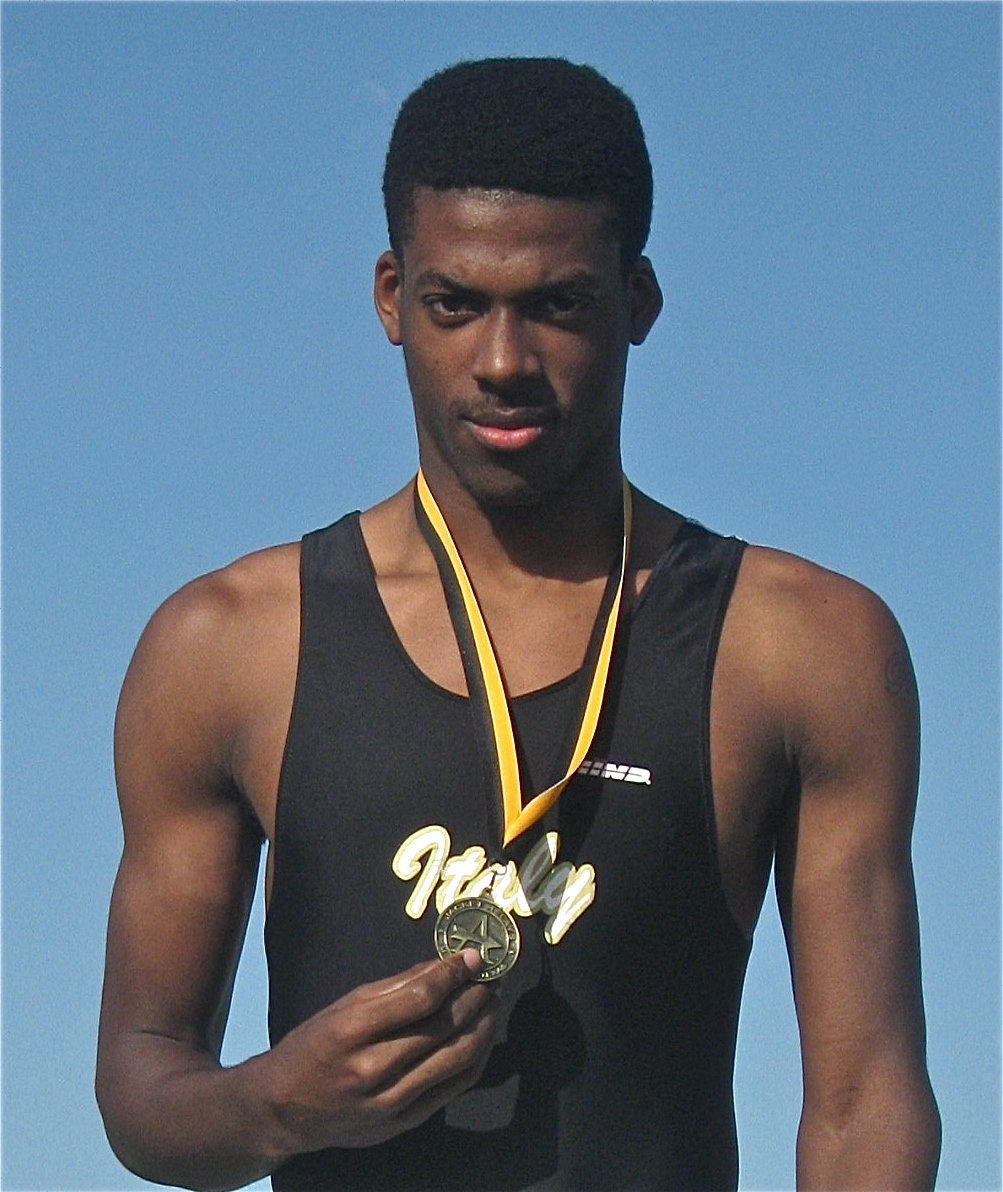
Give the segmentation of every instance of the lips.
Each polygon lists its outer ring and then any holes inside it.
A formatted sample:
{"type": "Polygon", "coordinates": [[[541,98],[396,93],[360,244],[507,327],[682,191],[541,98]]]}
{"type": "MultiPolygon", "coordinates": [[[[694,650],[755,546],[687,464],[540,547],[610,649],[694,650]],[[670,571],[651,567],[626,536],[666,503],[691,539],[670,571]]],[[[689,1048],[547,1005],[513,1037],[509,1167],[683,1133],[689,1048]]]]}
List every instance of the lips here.
{"type": "Polygon", "coordinates": [[[499,410],[467,418],[466,422],[474,438],[484,446],[494,451],[515,451],[524,449],[537,441],[543,434],[549,420],[538,411],[499,410]]]}

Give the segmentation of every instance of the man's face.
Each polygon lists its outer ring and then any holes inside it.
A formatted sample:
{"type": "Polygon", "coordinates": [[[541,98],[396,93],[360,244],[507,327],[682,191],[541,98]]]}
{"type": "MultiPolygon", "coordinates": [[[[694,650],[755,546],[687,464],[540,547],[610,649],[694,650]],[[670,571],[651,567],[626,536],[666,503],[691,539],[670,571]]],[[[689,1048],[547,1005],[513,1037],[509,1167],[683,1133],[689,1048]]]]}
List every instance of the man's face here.
{"type": "Polygon", "coordinates": [[[402,262],[387,252],[376,265],[376,307],[390,342],[402,346],[415,410],[421,464],[433,488],[458,485],[483,505],[531,504],[573,482],[602,482],[619,469],[619,424],[628,345],[642,341],[660,309],[661,297],[650,266],[642,259],[625,277],[606,204],[473,190],[434,191],[422,188],[416,193],[414,215],[402,262]]]}

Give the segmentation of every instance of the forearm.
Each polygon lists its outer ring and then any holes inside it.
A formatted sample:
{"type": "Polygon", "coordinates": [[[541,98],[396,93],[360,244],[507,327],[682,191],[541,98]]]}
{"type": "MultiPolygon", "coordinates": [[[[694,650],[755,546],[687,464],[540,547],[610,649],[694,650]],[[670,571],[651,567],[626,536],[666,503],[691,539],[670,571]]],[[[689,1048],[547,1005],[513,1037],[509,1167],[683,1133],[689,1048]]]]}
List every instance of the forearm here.
{"type": "Polygon", "coordinates": [[[396,975],[357,988],[295,1027],[273,1049],[231,1068],[222,1069],[210,1053],[163,1034],[116,1028],[110,1009],[99,1047],[97,1091],[110,1142],[124,1164],[148,1179],[212,1192],[241,1186],[272,1171],[290,1156],[332,1147],[363,1147],[380,1143],[418,1126],[478,1081],[493,1043],[498,1001],[485,986],[471,980],[481,963],[478,951],[469,949],[446,960],[427,961],[396,975]]]}
{"type": "Polygon", "coordinates": [[[98,1070],[97,1094],[109,1141],[120,1161],[133,1172],[153,1182],[212,1192],[241,1187],[272,1172],[288,1154],[269,1098],[268,1053],[224,1069],[208,1054],[194,1050],[177,1041],[152,1034],[132,1038],[118,1058],[98,1070]]]}
{"type": "Polygon", "coordinates": [[[934,1187],[940,1152],[940,1118],[934,1098],[925,1077],[906,1089],[857,1092],[838,1107],[813,1106],[806,1101],[798,1133],[797,1156],[797,1186],[800,1192],[823,1190],[834,1192],[869,1189],[878,1192],[920,1192],[934,1187]]]}

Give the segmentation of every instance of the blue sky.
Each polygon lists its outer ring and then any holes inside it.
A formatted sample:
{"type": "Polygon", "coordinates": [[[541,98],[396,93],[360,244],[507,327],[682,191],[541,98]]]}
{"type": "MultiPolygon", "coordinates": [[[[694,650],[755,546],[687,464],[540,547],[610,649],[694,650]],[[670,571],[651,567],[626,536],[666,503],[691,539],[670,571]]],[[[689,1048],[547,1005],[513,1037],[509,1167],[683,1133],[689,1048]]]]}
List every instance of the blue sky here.
{"type": "MultiPolygon", "coordinates": [[[[987,4],[4,4],[3,23],[3,1156],[4,1189],[125,1189],[145,1186],[118,1166],[106,1145],[90,1092],[106,910],[121,840],[111,774],[110,729],[118,688],[136,638],[156,604],[187,579],[262,545],[287,540],[390,493],[414,471],[414,439],[400,358],[385,342],[370,305],[372,265],[385,243],[379,183],[386,140],[399,102],[428,73],[456,59],[501,54],[558,54],[596,65],[633,96],[646,128],[657,188],[650,252],[666,294],[666,311],[629,368],[623,449],[630,478],[667,503],[719,530],[803,554],[873,586],[894,609],[911,643],[924,706],[923,765],[915,841],[931,1070],[945,1124],[942,1189],[1000,1189],[1000,7],[987,4]]],[[[771,894],[756,940],[741,1026],[736,1083],[743,1189],[791,1188],[800,1078],[789,982],[771,894]]],[[[233,1061],[265,1045],[259,899],[224,1054],[233,1061]]]]}

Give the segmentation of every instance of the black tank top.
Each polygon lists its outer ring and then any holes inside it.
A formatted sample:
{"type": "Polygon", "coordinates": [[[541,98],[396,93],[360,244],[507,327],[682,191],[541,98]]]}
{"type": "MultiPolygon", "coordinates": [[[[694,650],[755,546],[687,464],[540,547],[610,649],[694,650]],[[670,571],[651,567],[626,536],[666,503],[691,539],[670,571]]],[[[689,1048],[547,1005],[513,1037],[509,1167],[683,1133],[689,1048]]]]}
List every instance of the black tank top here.
{"type": "MultiPolygon", "coordinates": [[[[512,893],[517,872],[531,903],[515,906],[523,946],[515,967],[499,984],[505,1018],[481,1083],[422,1126],[375,1148],[326,1150],[296,1157],[272,1175],[275,1190],[514,1189],[733,1189],[738,1184],[732,1091],[735,1037],[748,945],[729,912],[719,875],[709,777],[709,692],[717,642],[743,545],[685,523],[620,626],[601,721],[587,759],[546,817],[506,850],[501,847],[493,787],[468,701],[433,684],[411,662],[388,620],[354,514],[302,540],[300,667],[279,787],[272,893],[265,926],[270,990],[269,1027],[273,1044],[307,1017],[363,982],[380,979],[433,956],[436,905],[481,884],[512,893]]],[[[513,701],[516,730],[536,788],[556,779],[576,685],[567,681],[513,701]]]]}

